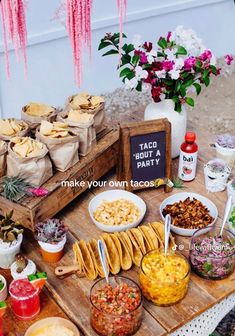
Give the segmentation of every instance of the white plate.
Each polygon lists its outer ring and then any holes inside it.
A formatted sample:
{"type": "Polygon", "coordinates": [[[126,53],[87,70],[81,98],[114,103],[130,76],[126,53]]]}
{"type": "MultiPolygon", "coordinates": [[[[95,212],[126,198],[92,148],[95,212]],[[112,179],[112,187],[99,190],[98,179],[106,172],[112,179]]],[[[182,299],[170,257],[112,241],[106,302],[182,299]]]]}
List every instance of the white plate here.
{"type": "MultiPolygon", "coordinates": [[[[217,208],[214,203],[207,198],[199,194],[190,192],[181,192],[173,195],[167,198],[161,203],[160,208],[160,213],[163,220],[164,220],[164,217],[162,213],[163,210],[167,205],[172,204],[179,201],[183,201],[187,198],[190,197],[191,199],[194,198],[202,202],[202,204],[208,208],[210,214],[214,219],[212,223],[201,232],[205,233],[210,230],[209,226],[210,227],[214,225],[216,221],[218,216],[218,212],[217,208]]],[[[186,236],[191,236],[198,230],[196,229],[188,229],[182,228],[172,225],[171,226],[171,231],[179,235],[186,236]]]]}
{"type": "Polygon", "coordinates": [[[111,190],[103,192],[94,197],[90,202],[88,208],[89,213],[92,220],[97,227],[103,231],[110,232],[115,232],[124,231],[135,227],[139,225],[143,218],[146,212],[146,205],[144,201],[139,197],[133,193],[127,191],[116,189],[112,190],[111,190]],[[103,201],[114,201],[119,199],[125,199],[134,203],[139,209],[141,213],[141,214],[140,218],[136,221],[132,223],[123,225],[115,225],[111,226],[103,224],[99,222],[93,217],[93,213],[94,213],[98,206],[100,206],[103,201]]]}

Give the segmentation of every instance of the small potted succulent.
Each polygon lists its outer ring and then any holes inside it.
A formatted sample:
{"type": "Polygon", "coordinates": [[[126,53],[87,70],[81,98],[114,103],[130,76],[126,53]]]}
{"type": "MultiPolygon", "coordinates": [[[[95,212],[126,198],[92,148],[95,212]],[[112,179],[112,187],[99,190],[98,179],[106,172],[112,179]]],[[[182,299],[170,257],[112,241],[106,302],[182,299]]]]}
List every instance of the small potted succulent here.
{"type": "Polygon", "coordinates": [[[223,135],[218,135],[216,138],[215,149],[216,147],[216,156],[221,159],[225,161],[230,167],[232,169],[234,165],[235,161],[235,137],[234,135],[226,134],[221,134],[223,135]]]}
{"type": "Polygon", "coordinates": [[[230,168],[225,161],[224,161],[220,159],[216,158],[211,160],[206,164],[204,166],[204,172],[206,189],[211,192],[215,192],[222,191],[226,188],[227,181],[231,172],[230,168]]]}
{"type": "Polygon", "coordinates": [[[35,228],[36,232],[35,237],[39,244],[41,248],[42,257],[45,261],[53,263],[58,262],[62,258],[63,254],[64,246],[66,242],[66,237],[67,229],[64,224],[60,219],[56,219],[52,218],[54,219],[49,219],[42,222],[37,223],[35,228]]]}
{"type": "Polygon", "coordinates": [[[16,222],[12,219],[13,214],[13,210],[10,213],[0,217],[0,268],[4,268],[5,269],[10,268],[11,265],[14,261],[15,257],[20,251],[21,244],[23,239],[23,230],[20,223],[16,222]]]}
{"type": "Polygon", "coordinates": [[[6,280],[1,274],[0,276],[0,302],[3,301],[5,301],[6,300],[8,291],[7,290],[7,285],[6,280]]]}
{"type": "Polygon", "coordinates": [[[232,196],[232,203],[235,204],[235,176],[228,182],[227,187],[227,191],[228,197],[231,196],[232,196]]]}
{"type": "Polygon", "coordinates": [[[11,274],[14,280],[24,279],[28,277],[28,276],[36,273],[36,266],[34,262],[33,261],[28,259],[20,253],[18,254],[17,254],[15,258],[15,262],[11,265],[11,274]]]}

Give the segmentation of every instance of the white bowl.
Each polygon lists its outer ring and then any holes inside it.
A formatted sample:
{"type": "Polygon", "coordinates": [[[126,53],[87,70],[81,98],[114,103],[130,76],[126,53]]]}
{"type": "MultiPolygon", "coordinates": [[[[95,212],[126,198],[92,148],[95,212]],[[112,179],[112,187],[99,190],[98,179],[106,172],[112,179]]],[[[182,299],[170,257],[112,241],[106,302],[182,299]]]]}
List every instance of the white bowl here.
{"type": "Polygon", "coordinates": [[[143,218],[146,212],[146,205],[144,201],[139,197],[133,193],[127,191],[116,189],[115,190],[111,190],[103,192],[94,197],[90,202],[88,208],[89,213],[91,218],[94,223],[100,230],[108,232],[115,232],[124,231],[135,227],[139,225],[143,218]],[[98,207],[100,206],[103,201],[114,201],[119,199],[125,199],[134,203],[139,209],[141,213],[141,214],[140,218],[136,221],[132,223],[123,225],[115,225],[111,226],[103,224],[99,222],[94,218],[93,214],[97,208],[98,207]]]}
{"type": "Polygon", "coordinates": [[[66,327],[70,330],[73,331],[75,336],[79,336],[80,334],[78,330],[74,324],[68,320],[58,317],[50,317],[38,321],[31,326],[27,330],[25,334],[25,336],[31,336],[42,328],[45,327],[52,325],[62,326],[66,327]]]}
{"type": "MultiPolygon", "coordinates": [[[[201,232],[205,233],[207,232],[211,229],[209,228],[214,225],[216,221],[218,216],[218,212],[217,208],[214,203],[207,198],[199,194],[190,192],[182,192],[175,194],[167,198],[161,203],[160,208],[160,213],[163,220],[164,220],[163,211],[163,210],[167,205],[172,204],[179,201],[183,201],[187,198],[190,197],[191,199],[194,198],[202,202],[202,204],[208,208],[210,214],[214,219],[212,223],[201,232]]],[[[171,226],[171,231],[179,235],[186,236],[191,236],[199,229],[188,229],[182,228],[172,225],[171,226]]]]}

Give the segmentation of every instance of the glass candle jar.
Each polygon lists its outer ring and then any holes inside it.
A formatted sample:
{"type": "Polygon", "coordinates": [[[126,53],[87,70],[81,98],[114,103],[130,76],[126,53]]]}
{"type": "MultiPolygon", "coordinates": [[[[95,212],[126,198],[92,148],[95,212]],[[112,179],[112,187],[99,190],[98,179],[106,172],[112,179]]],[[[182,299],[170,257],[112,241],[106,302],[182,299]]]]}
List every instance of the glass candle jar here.
{"type": "Polygon", "coordinates": [[[235,237],[231,231],[224,229],[221,237],[220,234],[220,227],[214,226],[211,227],[209,232],[205,233],[201,229],[196,231],[193,236],[191,241],[190,254],[190,263],[193,271],[200,276],[209,279],[214,279],[216,280],[225,278],[234,271],[235,263],[235,237]]]}
{"type": "Polygon", "coordinates": [[[31,283],[26,279],[19,280],[13,280],[10,286],[9,291],[11,298],[11,303],[12,309],[17,318],[21,320],[30,320],[35,318],[39,314],[40,310],[40,304],[39,291],[33,287],[31,283]]]}
{"type": "Polygon", "coordinates": [[[129,336],[135,334],[139,328],[142,322],[143,298],[140,288],[134,281],[125,277],[109,277],[110,283],[108,286],[105,279],[98,280],[93,286],[90,293],[91,313],[90,319],[92,327],[98,335],[105,336],[129,336]]]}
{"type": "Polygon", "coordinates": [[[176,303],[183,299],[187,292],[190,275],[190,267],[187,259],[183,256],[177,253],[169,252],[165,257],[164,250],[160,249],[161,250],[152,250],[143,257],[141,262],[140,283],[141,288],[145,297],[156,305],[163,306],[168,306],[176,303]]]}

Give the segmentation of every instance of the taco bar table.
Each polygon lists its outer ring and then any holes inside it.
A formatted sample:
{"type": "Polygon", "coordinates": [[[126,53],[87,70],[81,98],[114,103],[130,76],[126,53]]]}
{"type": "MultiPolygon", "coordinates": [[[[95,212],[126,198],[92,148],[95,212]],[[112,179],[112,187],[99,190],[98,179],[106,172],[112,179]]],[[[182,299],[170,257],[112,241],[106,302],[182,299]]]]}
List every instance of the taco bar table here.
{"type": "MultiPolygon", "coordinates": [[[[72,244],[77,240],[82,239],[86,240],[99,237],[101,233],[91,221],[88,211],[89,202],[93,196],[108,188],[101,187],[86,191],[56,216],[63,219],[69,228],[68,240],[64,257],[57,265],[47,264],[41,260],[39,249],[31,233],[27,232],[22,251],[31,259],[35,261],[39,269],[48,272],[47,288],[51,297],[46,296],[48,303],[44,305],[39,318],[65,313],[78,327],[85,336],[96,336],[95,332],[91,328],[89,320],[89,293],[93,282],[84,278],[80,278],[74,274],[62,279],[56,278],[54,271],[56,266],[73,264],[73,257],[72,244]]],[[[200,320],[207,314],[213,314],[217,305],[221,311],[221,320],[226,312],[221,309],[234,303],[235,283],[235,273],[226,279],[217,281],[205,280],[192,273],[188,292],[185,298],[177,304],[169,307],[157,307],[147,301],[144,302],[144,317],[142,325],[136,335],[141,336],[146,335],[150,336],[177,335],[184,336],[183,327],[192,321],[203,324],[200,320]]],[[[189,125],[189,129],[196,131],[200,150],[197,175],[193,182],[185,183],[186,191],[199,193],[211,199],[217,206],[219,213],[217,224],[221,224],[227,194],[223,192],[212,194],[207,193],[204,185],[203,164],[213,157],[213,149],[209,147],[213,137],[204,130],[197,130],[193,125],[189,125]]],[[[138,191],[137,193],[147,203],[147,212],[143,224],[160,220],[159,205],[169,194],[165,194],[162,188],[138,191]]],[[[177,249],[184,255],[188,255],[190,239],[184,237],[176,236],[177,249]]],[[[138,282],[139,270],[136,266],[130,270],[122,273],[138,282]]],[[[6,315],[6,324],[11,332],[14,328],[11,316],[6,315]]],[[[117,177],[112,171],[102,179],[112,180],[117,177]]],[[[178,160],[173,160],[173,176],[177,173],[178,160]]],[[[19,336],[25,331],[24,326],[19,325],[19,336]]],[[[194,324],[190,330],[198,330],[194,324]]],[[[186,332],[185,335],[195,335],[186,332]]],[[[176,188],[172,193],[177,193],[176,188]]]]}

